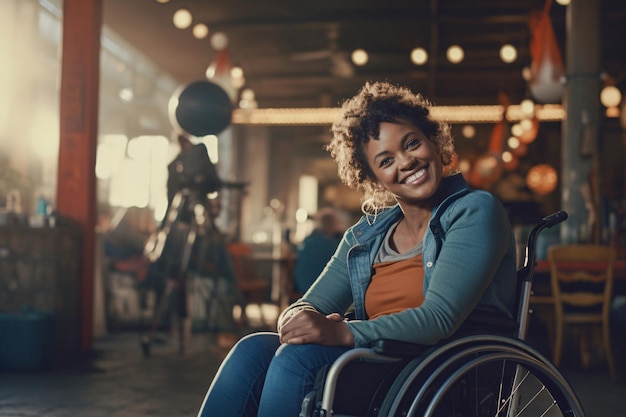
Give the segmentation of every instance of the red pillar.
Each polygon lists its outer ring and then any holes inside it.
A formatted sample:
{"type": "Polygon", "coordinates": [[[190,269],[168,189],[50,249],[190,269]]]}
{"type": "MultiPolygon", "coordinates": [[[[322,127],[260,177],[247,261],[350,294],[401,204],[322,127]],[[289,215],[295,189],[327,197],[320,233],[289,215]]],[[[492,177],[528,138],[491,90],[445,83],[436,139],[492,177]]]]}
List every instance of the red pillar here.
{"type": "Polygon", "coordinates": [[[82,241],[81,262],[79,331],[80,351],[91,350],[92,344],[93,290],[95,255],[96,195],[95,162],[97,142],[98,101],[99,87],[99,63],[102,8],[102,0],[63,0],[63,28],[60,109],[60,138],[56,198],[56,207],[60,215],[72,219],[80,229],[82,241]]]}

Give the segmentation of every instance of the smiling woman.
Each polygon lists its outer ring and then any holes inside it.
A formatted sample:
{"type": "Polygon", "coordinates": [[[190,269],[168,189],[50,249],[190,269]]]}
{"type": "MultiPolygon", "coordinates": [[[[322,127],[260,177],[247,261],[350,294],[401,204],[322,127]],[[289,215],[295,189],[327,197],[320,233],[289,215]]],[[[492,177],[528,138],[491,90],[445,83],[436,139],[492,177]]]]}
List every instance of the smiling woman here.
{"type": "MultiPolygon", "coordinates": [[[[313,387],[317,371],[351,348],[369,346],[377,339],[393,339],[424,344],[434,344],[453,335],[471,313],[479,310],[511,319],[515,307],[516,246],[508,215],[498,200],[488,192],[470,189],[461,174],[443,169],[452,163],[455,151],[448,124],[431,119],[429,101],[405,87],[376,82],[365,84],[358,94],[344,103],[341,115],[332,128],[333,138],[328,148],[338,165],[340,178],[349,186],[364,191],[363,217],[345,232],[337,250],[313,284],[302,297],[283,311],[278,321],[278,333],[258,333],[247,336],[237,343],[222,365],[207,394],[200,412],[200,416],[298,416],[303,398],[313,387]],[[343,320],[352,306],[354,319],[343,320]]],[[[340,410],[352,416],[351,410],[340,410]]]]}

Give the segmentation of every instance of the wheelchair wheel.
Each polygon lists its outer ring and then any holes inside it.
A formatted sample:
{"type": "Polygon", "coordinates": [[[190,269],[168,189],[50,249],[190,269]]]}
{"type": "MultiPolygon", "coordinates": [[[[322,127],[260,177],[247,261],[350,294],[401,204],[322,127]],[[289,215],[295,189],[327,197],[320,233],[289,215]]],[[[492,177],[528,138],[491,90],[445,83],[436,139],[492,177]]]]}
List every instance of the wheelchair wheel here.
{"type": "Polygon", "coordinates": [[[420,364],[415,370],[404,372],[404,380],[391,389],[380,410],[379,416],[472,417],[495,417],[584,416],[582,408],[572,389],[555,367],[533,350],[515,341],[511,344],[499,343],[468,345],[456,345],[443,354],[437,353],[432,359],[420,364]]]}

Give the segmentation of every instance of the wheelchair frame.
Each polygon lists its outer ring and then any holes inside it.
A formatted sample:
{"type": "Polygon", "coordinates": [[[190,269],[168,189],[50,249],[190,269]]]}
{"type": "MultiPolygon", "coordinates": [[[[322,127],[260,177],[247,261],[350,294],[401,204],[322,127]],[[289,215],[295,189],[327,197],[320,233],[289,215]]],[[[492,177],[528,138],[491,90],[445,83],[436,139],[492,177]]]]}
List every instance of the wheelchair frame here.
{"type": "Polygon", "coordinates": [[[584,417],[584,411],[574,391],[557,368],[539,352],[524,342],[528,325],[529,307],[535,261],[535,249],[537,237],[543,229],[552,227],[567,219],[567,212],[560,211],[545,218],[532,229],[527,239],[524,264],[518,271],[518,310],[516,320],[489,317],[489,327],[499,329],[505,335],[479,333],[448,339],[427,355],[423,351],[434,347],[396,341],[382,340],[376,342],[372,348],[357,348],[344,353],[329,368],[325,378],[322,395],[320,400],[314,390],[304,398],[300,417],[353,417],[334,413],[333,409],[339,376],[346,366],[355,360],[392,363],[403,360],[408,361],[399,372],[389,388],[383,394],[375,393],[382,398],[372,400],[368,415],[380,417],[403,416],[447,417],[466,416],[561,416],[584,417]],[[491,381],[496,370],[500,375],[500,382],[491,381]]]}

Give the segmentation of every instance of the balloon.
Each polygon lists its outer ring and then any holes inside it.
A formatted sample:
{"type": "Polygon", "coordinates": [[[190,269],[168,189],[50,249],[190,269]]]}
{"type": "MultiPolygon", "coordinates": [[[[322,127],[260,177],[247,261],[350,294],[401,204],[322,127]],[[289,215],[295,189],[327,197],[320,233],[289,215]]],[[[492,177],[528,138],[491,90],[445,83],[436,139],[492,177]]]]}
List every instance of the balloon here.
{"type": "Polygon", "coordinates": [[[176,128],[197,137],[209,135],[217,135],[231,123],[232,109],[231,100],[223,88],[213,82],[205,81],[195,81],[181,88],[174,93],[169,102],[169,115],[172,125],[176,128]]]}

